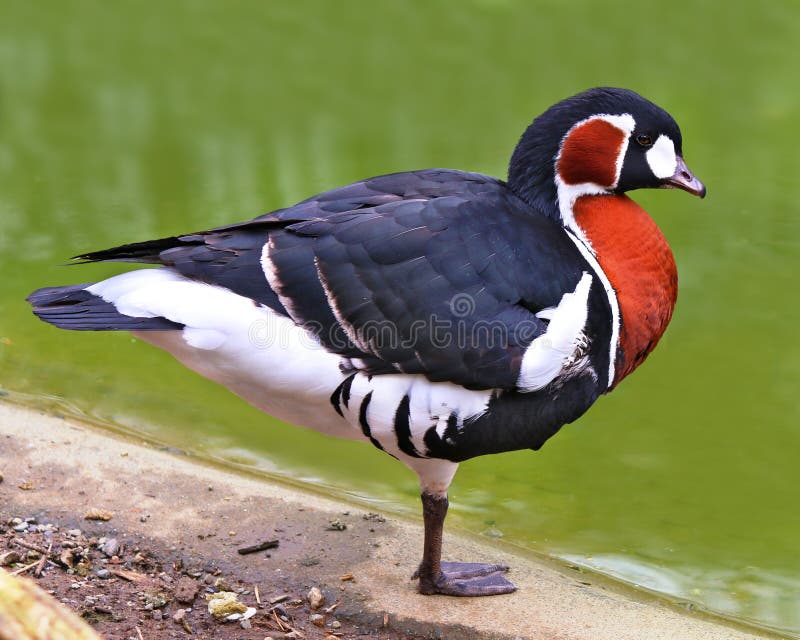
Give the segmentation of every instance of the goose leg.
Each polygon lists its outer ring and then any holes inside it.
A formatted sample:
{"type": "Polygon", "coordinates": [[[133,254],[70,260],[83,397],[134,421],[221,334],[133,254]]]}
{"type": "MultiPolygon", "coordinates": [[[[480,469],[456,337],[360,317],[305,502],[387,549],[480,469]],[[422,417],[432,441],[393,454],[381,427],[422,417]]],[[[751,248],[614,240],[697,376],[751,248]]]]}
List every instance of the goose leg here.
{"type": "Polygon", "coordinates": [[[423,507],[424,529],[424,546],[422,562],[413,578],[419,578],[419,592],[426,595],[439,594],[458,596],[479,596],[504,594],[515,591],[516,587],[502,575],[510,568],[504,565],[473,563],[441,562],[441,555],[443,526],[448,507],[447,495],[437,495],[423,491],[421,495],[423,507]]]}

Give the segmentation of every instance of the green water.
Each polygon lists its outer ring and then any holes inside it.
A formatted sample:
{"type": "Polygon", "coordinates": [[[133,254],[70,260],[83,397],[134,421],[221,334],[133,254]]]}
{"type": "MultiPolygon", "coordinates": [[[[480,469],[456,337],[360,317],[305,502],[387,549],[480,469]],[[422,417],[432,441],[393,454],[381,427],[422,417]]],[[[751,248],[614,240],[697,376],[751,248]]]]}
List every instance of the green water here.
{"type": "Polygon", "coordinates": [[[676,191],[637,194],[669,237],[680,269],[680,298],[674,321],[657,351],[641,370],[538,453],[513,453],[464,463],[453,486],[450,525],[474,531],[500,530],[508,541],[569,559],[701,606],[800,635],[800,471],[800,343],[797,339],[800,157],[798,153],[800,5],[792,1],[767,3],[482,1],[464,2],[87,2],[4,2],[0,12],[0,382],[6,390],[62,399],[83,412],[166,442],[374,501],[384,510],[417,511],[416,483],[411,473],[369,446],[337,441],[279,424],[128,335],[63,333],[34,320],[22,299],[38,286],[95,280],[120,271],[121,266],[58,267],[73,253],[245,219],[352,180],[391,171],[444,165],[503,176],[513,144],[532,117],[558,99],[598,83],[630,86],[672,111],[683,128],[686,160],[710,188],[705,202],[676,191]]]}

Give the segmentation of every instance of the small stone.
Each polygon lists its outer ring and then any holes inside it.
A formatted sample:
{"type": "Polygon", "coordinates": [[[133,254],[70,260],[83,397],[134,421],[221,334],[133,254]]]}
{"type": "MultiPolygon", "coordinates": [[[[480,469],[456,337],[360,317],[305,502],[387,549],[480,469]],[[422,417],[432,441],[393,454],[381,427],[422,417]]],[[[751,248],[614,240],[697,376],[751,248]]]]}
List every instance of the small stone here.
{"type": "Polygon", "coordinates": [[[162,608],[168,604],[169,600],[168,596],[164,593],[159,591],[150,591],[142,594],[146,610],[149,606],[149,610],[162,608]]]}
{"type": "Polygon", "coordinates": [[[257,610],[253,607],[248,607],[246,611],[243,614],[243,618],[244,620],[248,620],[254,616],[256,614],[257,610]]]}
{"type": "Polygon", "coordinates": [[[10,551],[0,554],[0,567],[9,566],[15,563],[20,561],[20,555],[15,551],[10,551]]]}
{"type": "Polygon", "coordinates": [[[29,527],[30,526],[26,523],[24,522],[22,523],[14,526],[13,529],[16,532],[27,532],[29,527]]]}
{"type": "Polygon", "coordinates": [[[182,625],[186,618],[186,609],[178,609],[172,616],[172,620],[177,624],[182,625]]]}
{"type": "Polygon", "coordinates": [[[314,587],[308,592],[307,597],[311,609],[314,610],[318,609],[324,602],[324,596],[318,587],[314,587]]]}
{"type": "Polygon", "coordinates": [[[336,531],[343,531],[347,529],[347,525],[338,519],[330,520],[328,527],[326,527],[327,530],[336,531]]]}
{"type": "Polygon", "coordinates": [[[96,576],[101,579],[108,579],[111,577],[111,573],[106,569],[100,569],[96,571],[96,576]]]}
{"type": "Polygon", "coordinates": [[[79,529],[70,529],[65,532],[65,534],[69,537],[77,538],[81,536],[83,532],[79,529]]]}
{"type": "Polygon", "coordinates": [[[252,624],[251,623],[248,619],[242,619],[240,622],[241,629],[248,630],[252,628],[252,624]]]}
{"type": "Polygon", "coordinates": [[[383,523],[386,521],[384,517],[379,514],[372,512],[362,515],[363,520],[378,522],[383,523]]]}
{"type": "Polygon", "coordinates": [[[214,586],[221,591],[233,591],[232,587],[228,581],[222,577],[218,577],[214,582],[214,586]]]}
{"type": "Polygon", "coordinates": [[[299,560],[299,565],[306,567],[316,566],[316,565],[320,564],[320,559],[313,557],[309,556],[303,558],[299,560]]]}
{"type": "Polygon", "coordinates": [[[186,604],[191,604],[194,600],[198,592],[198,584],[194,579],[187,577],[181,577],[176,584],[175,589],[175,598],[179,603],[186,604]]]}
{"type": "Polygon", "coordinates": [[[1,471],[0,474],[0,483],[2,483],[4,479],[4,477],[1,471]]]}
{"type": "Polygon", "coordinates": [[[18,485],[19,489],[27,491],[32,490],[35,488],[33,482],[29,481],[25,481],[18,485]]]}
{"type": "Polygon", "coordinates": [[[110,538],[105,541],[101,548],[102,552],[109,558],[115,556],[119,550],[119,541],[115,538],[110,538]]]}
{"type": "Polygon", "coordinates": [[[334,629],[339,629],[341,626],[341,622],[337,620],[334,620],[334,621],[330,623],[330,627],[334,629]]]}
{"type": "Polygon", "coordinates": [[[163,612],[159,609],[157,609],[152,612],[152,619],[156,621],[161,621],[163,618],[163,612]]]}
{"type": "Polygon", "coordinates": [[[309,619],[311,623],[318,627],[323,627],[325,622],[325,616],[320,614],[312,614],[309,619]]]}

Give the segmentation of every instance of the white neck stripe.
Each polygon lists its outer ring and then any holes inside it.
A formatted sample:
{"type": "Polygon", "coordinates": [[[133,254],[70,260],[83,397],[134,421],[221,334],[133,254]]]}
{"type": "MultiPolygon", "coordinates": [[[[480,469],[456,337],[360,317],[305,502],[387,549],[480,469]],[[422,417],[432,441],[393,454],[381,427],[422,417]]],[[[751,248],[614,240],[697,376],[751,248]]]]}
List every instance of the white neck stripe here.
{"type": "Polygon", "coordinates": [[[608,188],[591,182],[573,185],[567,184],[560,178],[557,168],[564,142],[574,129],[594,119],[604,120],[624,133],[624,139],[615,162],[615,178],[612,189],[618,184],[629,143],[630,136],[635,129],[636,123],[632,115],[626,113],[618,115],[602,114],[594,115],[575,124],[563,137],[554,161],[554,172],[557,191],[557,203],[563,224],[568,235],[591,267],[604,287],[609,302],[612,318],[611,336],[609,348],[608,389],[613,385],[616,369],[615,365],[619,342],[621,319],[618,299],[614,289],[598,261],[594,250],[587,236],[575,220],[573,208],[576,201],[582,196],[605,194],[610,193],[608,188]]]}
{"type": "Polygon", "coordinates": [[[566,233],[576,246],[594,271],[604,288],[609,302],[612,318],[611,337],[609,347],[609,363],[607,389],[612,386],[615,376],[615,364],[619,341],[620,325],[620,310],[617,295],[610,282],[590,247],[578,236],[569,229],[566,229],[566,233]]]}

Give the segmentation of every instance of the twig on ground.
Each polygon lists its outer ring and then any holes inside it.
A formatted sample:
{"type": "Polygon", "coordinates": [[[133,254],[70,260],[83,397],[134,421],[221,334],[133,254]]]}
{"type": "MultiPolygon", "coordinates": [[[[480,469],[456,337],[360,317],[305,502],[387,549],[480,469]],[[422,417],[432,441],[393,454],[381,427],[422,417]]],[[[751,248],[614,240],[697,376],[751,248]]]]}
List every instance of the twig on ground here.
{"type": "Polygon", "coordinates": [[[50,548],[46,550],[44,547],[26,541],[19,538],[14,538],[12,542],[15,545],[44,554],[49,554],[52,547],[52,541],[50,544],[50,548]]]}
{"type": "Polygon", "coordinates": [[[50,556],[52,549],[52,541],[47,550],[41,557],[34,570],[34,577],[39,578],[50,556]]]}
{"type": "Polygon", "coordinates": [[[38,558],[37,560],[30,564],[11,572],[10,571],[10,575],[16,575],[27,572],[28,570],[32,568],[38,564],[40,560],[38,558]]]}
{"type": "Polygon", "coordinates": [[[237,550],[240,555],[245,555],[255,553],[261,551],[277,548],[279,545],[279,540],[276,539],[262,542],[251,546],[240,548],[237,550]]]}

